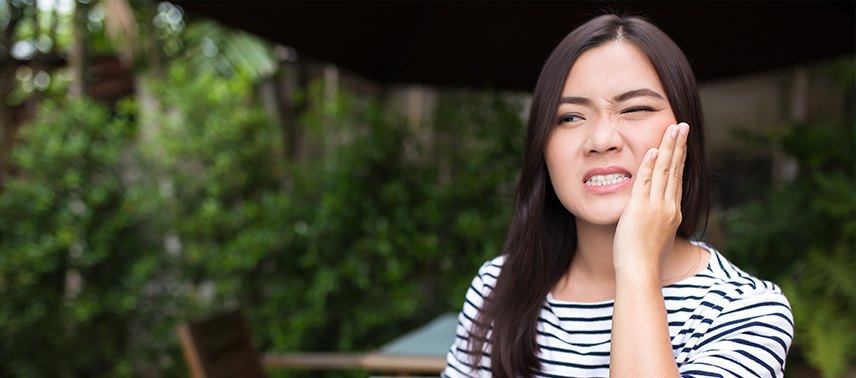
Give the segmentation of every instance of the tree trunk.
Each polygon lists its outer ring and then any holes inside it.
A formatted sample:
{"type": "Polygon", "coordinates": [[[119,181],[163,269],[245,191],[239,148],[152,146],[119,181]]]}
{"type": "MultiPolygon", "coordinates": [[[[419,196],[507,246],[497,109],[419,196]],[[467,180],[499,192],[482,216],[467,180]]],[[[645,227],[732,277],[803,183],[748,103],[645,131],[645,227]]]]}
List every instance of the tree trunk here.
{"type": "Polygon", "coordinates": [[[88,63],[88,56],[86,46],[86,42],[87,32],[86,27],[89,5],[75,0],[75,6],[73,22],[73,39],[71,48],[69,53],[68,66],[70,75],[69,98],[79,98],[85,95],[87,89],[86,70],[88,63]]]}
{"type": "MultiPolygon", "coordinates": [[[[86,69],[88,65],[87,46],[87,34],[86,27],[89,5],[76,0],[72,25],[73,33],[71,50],[69,54],[68,65],[71,81],[68,94],[70,99],[82,98],[86,93],[86,69]]],[[[70,250],[61,259],[61,268],[65,273],[65,277],[62,290],[64,303],[68,303],[75,300],[83,288],[85,281],[79,270],[72,266],[71,262],[74,257],[74,252],[70,250]]],[[[62,314],[64,334],[62,338],[65,342],[64,348],[71,348],[73,337],[76,331],[76,325],[70,314],[62,314]]],[[[61,359],[57,364],[57,375],[61,377],[70,377],[74,375],[72,368],[68,361],[61,359]]]]}
{"type": "Polygon", "coordinates": [[[23,16],[23,13],[20,8],[8,2],[7,7],[10,13],[8,23],[0,36],[0,192],[5,186],[6,179],[10,172],[9,163],[9,158],[15,134],[15,128],[12,118],[12,110],[8,103],[8,95],[13,88],[15,81],[15,72],[17,68],[17,62],[11,57],[11,49],[14,42],[14,34],[17,25],[23,16]]]}

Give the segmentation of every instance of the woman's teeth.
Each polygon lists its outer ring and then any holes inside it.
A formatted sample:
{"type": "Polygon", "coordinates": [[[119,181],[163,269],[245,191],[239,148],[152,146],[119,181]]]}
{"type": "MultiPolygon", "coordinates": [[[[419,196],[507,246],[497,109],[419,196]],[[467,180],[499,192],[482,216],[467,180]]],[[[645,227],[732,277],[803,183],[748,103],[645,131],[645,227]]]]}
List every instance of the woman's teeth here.
{"type": "Polygon", "coordinates": [[[596,186],[603,186],[612,185],[623,181],[629,179],[629,176],[624,174],[616,173],[617,174],[601,175],[596,175],[591,177],[586,183],[587,185],[596,186]]]}

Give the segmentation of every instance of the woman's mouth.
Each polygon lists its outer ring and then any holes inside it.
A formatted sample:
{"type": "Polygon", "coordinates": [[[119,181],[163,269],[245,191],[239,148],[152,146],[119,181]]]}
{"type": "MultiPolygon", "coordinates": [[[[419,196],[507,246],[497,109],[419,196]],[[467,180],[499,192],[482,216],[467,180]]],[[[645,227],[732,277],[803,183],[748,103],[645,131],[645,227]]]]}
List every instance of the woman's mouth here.
{"type": "Polygon", "coordinates": [[[584,186],[587,191],[598,194],[615,192],[625,188],[631,183],[631,175],[620,173],[612,173],[614,174],[599,175],[595,175],[584,182],[584,186]]]}

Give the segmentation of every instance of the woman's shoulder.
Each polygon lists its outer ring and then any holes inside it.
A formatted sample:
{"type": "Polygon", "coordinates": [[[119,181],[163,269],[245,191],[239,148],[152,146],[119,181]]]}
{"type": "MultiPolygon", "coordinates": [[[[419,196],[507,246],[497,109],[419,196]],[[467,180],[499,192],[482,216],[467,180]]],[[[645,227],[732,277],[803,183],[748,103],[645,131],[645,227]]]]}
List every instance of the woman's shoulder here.
{"type": "Polygon", "coordinates": [[[459,316],[459,333],[468,332],[476,318],[484,303],[495,286],[501,268],[505,260],[503,254],[489,259],[480,266],[477,272],[465,294],[463,307],[459,316]]]}
{"type": "Polygon", "coordinates": [[[501,254],[485,261],[479,268],[470,288],[472,290],[476,290],[482,297],[486,297],[489,292],[493,289],[498,278],[505,259],[505,255],[501,254]]]}
{"type": "Polygon", "coordinates": [[[769,371],[770,376],[781,376],[786,356],[794,338],[794,320],[790,304],[780,287],[771,281],[757,277],[744,271],[710,246],[704,245],[712,252],[711,260],[707,270],[697,278],[708,282],[707,292],[700,304],[705,308],[698,313],[704,319],[696,324],[695,338],[680,351],[683,363],[678,367],[682,372],[706,369],[711,366],[724,366],[730,369],[745,369],[749,371],[769,371]]]}
{"type": "Polygon", "coordinates": [[[751,310],[756,316],[761,312],[775,313],[792,323],[792,317],[790,304],[780,287],[775,283],[769,280],[761,278],[746,272],[732,262],[715,248],[704,242],[697,242],[711,252],[711,256],[707,272],[702,276],[706,278],[710,286],[709,293],[716,294],[720,299],[716,305],[721,310],[723,314],[735,311],[751,310]]]}
{"type": "Polygon", "coordinates": [[[483,263],[478,270],[478,275],[481,276],[494,277],[498,276],[499,272],[504,264],[506,257],[503,253],[494,257],[490,258],[483,263]]]}

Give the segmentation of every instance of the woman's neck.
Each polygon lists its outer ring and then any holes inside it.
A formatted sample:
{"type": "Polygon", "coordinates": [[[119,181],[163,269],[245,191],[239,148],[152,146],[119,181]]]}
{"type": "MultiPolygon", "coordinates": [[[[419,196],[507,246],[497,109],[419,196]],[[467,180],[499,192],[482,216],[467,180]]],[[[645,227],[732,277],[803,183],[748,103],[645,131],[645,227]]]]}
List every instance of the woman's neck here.
{"type": "Polygon", "coordinates": [[[577,223],[577,231],[578,241],[574,259],[572,263],[580,274],[589,280],[603,283],[614,282],[615,277],[615,273],[613,265],[613,242],[616,229],[616,225],[596,225],[579,221],[577,223]]]}
{"type": "MultiPolygon", "coordinates": [[[[578,239],[575,255],[569,270],[556,286],[553,291],[553,296],[558,299],[576,300],[589,301],[601,300],[614,298],[615,282],[615,272],[613,264],[613,242],[617,225],[598,225],[582,222],[578,219],[576,223],[576,228],[578,239]]],[[[670,251],[666,251],[660,267],[662,285],[666,285],[694,274],[698,267],[692,267],[697,264],[699,251],[684,238],[676,237],[673,247],[670,251]]]]}

